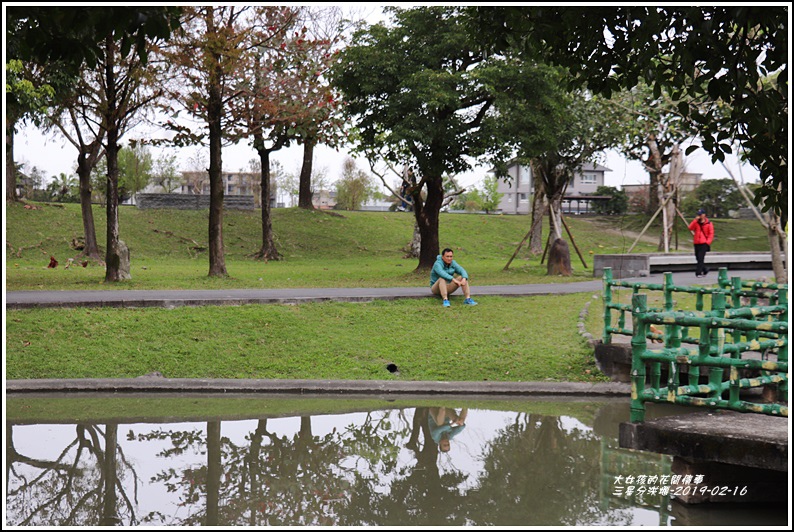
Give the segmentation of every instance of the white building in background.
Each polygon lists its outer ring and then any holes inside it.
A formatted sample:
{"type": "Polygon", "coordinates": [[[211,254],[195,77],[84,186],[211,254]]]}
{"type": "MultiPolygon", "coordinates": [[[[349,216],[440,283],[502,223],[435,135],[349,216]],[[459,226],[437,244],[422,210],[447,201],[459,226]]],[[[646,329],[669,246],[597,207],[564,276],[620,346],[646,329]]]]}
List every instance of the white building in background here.
{"type": "Polygon", "coordinates": [[[394,203],[391,198],[386,199],[382,199],[370,198],[362,205],[360,210],[365,211],[374,211],[385,212],[390,210],[394,203]]]}
{"type": "MultiPolygon", "coordinates": [[[[505,214],[527,214],[531,213],[534,192],[533,179],[533,174],[530,167],[522,165],[513,161],[508,167],[508,174],[512,176],[510,180],[499,180],[497,192],[502,194],[498,210],[505,214]]],[[[573,180],[568,186],[562,204],[563,212],[588,212],[592,209],[590,203],[599,198],[595,193],[599,186],[603,186],[605,172],[611,172],[610,169],[596,164],[588,163],[578,172],[574,176],[573,180]]]]}
{"type": "Polygon", "coordinates": [[[336,199],[337,194],[335,189],[321,189],[321,190],[313,192],[312,197],[312,204],[315,209],[324,210],[330,210],[334,208],[337,202],[336,199]]]}
{"type": "Polygon", "coordinates": [[[503,213],[508,214],[527,214],[531,213],[533,192],[532,173],[529,167],[512,162],[507,171],[511,177],[509,180],[505,179],[498,180],[497,192],[502,195],[497,209],[503,213]]]}
{"type": "MultiPolygon", "coordinates": [[[[151,182],[140,192],[159,194],[166,193],[192,195],[208,195],[210,191],[209,176],[206,171],[182,171],[177,182],[170,184],[167,188],[151,182]]],[[[257,208],[260,204],[261,189],[260,185],[261,175],[256,172],[228,172],[224,171],[221,176],[223,181],[224,195],[233,196],[252,196],[257,208]]],[[[271,207],[276,207],[276,183],[271,178],[271,190],[270,199],[271,207]]]]}

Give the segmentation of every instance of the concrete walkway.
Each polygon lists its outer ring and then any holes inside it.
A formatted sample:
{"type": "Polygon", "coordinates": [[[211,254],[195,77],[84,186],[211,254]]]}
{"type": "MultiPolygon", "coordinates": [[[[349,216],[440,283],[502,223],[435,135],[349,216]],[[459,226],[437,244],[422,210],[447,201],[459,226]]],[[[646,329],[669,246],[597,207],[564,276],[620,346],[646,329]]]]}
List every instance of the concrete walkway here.
{"type": "MultiPolygon", "coordinates": [[[[268,304],[333,301],[364,302],[378,299],[387,300],[431,297],[429,287],[386,287],[382,288],[313,288],[277,289],[190,290],[123,290],[45,291],[6,291],[6,310],[55,307],[167,307],[217,305],[268,304]]],[[[588,281],[566,283],[472,286],[472,297],[491,295],[502,296],[521,296],[599,292],[603,290],[603,281],[599,278],[588,281]]],[[[717,275],[715,270],[704,278],[697,278],[693,272],[680,272],[673,274],[677,285],[704,285],[716,283],[717,275]]],[[[775,278],[772,270],[745,270],[736,274],[744,279],[775,278]]],[[[663,274],[659,273],[644,277],[622,279],[631,282],[663,283],[663,274]]],[[[453,305],[457,295],[453,295],[453,305]]]]}

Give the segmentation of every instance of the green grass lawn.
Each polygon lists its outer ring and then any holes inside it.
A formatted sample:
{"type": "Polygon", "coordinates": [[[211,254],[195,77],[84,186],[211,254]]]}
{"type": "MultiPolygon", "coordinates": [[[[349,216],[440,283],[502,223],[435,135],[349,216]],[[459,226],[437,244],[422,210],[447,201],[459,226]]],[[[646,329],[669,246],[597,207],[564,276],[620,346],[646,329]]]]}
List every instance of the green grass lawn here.
{"type": "MultiPolygon", "coordinates": [[[[330,213],[297,209],[273,209],[274,240],[284,260],[265,262],[252,257],[261,245],[261,215],[259,211],[228,211],[224,213],[224,244],[228,278],[208,278],[207,211],[141,210],[129,205],[120,207],[120,235],[130,249],[132,280],[120,283],[104,283],[104,266],[95,262],[81,268],[80,252],[71,246],[83,233],[79,204],[35,204],[37,209],[25,209],[22,204],[9,205],[6,212],[6,290],[22,290],[291,288],[295,287],[414,286],[426,284],[425,274],[415,274],[417,259],[405,258],[403,249],[410,241],[413,229],[412,213],[372,212],[330,213]],[[47,268],[52,255],[59,263],[57,268],[47,268]]],[[[441,213],[440,246],[454,248],[457,260],[469,271],[473,285],[566,282],[592,279],[593,255],[626,252],[636,239],[636,226],[645,224],[637,217],[567,217],[580,257],[571,242],[571,262],[575,273],[570,277],[548,277],[540,256],[532,256],[524,245],[508,271],[503,269],[528,230],[529,216],[458,214],[441,213]]],[[[766,239],[760,225],[752,220],[716,220],[715,251],[765,251],[766,239]]],[[[100,206],[93,206],[98,239],[103,250],[105,214],[100,206]]],[[[649,236],[634,247],[636,253],[656,250],[655,237],[649,236]]],[[[688,232],[681,231],[679,250],[691,253],[688,232]]]]}
{"type": "MultiPolygon", "coordinates": [[[[368,303],[337,303],[162,309],[44,309],[6,312],[6,378],[133,377],[158,370],[168,377],[217,378],[402,379],[412,380],[577,381],[606,380],[594,367],[592,350],[577,332],[578,313],[591,302],[587,328],[596,338],[600,337],[602,306],[591,294],[513,298],[479,297],[480,306],[443,309],[434,298],[368,303]],[[398,377],[384,369],[391,362],[401,369],[398,377]]],[[[394,286],[428,286],[428,273],[415,271],[417,260],[403,257],[414,228],[411,213],[357,212],[331,213],[293,209],[273,210],[275,241],[284,260],[265,262],[253,259],[261,240],[260,212],[227,211],[224,215],[224,240],[228,278],[208,278],[207,211],[145,210],[125,206],[120,209],[120,234],[131,250],[132,280],[120,283],[104,283],[104,266],[90,262],[85,268],[72,242],[83,234],[79,205],[36,204],[34,210],[15,203],[6,209],[6,290],[187,289],[394,286]],[[57,268],[47,268],[51,256],[60,262],[57,268]]],[[[545,276],[545,266],[524,247],[506,272],[504,267],[528,229],[530,217],[441,213],[440,246],[454,248],[457,260],[470,272],[475,298],[477,285],[564,282],[592,280],[593,254],[627,252],[644,223],[639,217],[569,217],[567,221],[587,268],[571,245],[572,277],[545,276]]],[[[755,221],[716,220],[720,251],[765,250],[764,230],[755,221]]],[[[95,205],[98,239],[104,244],[104,210],[95,205]]],[[[655,239],[651,237],[635,246],[637,252],[655,251],[655,239]]]]}
{"type": "Polygon", "coordinates": [[[434,298],[362,303],[329,302],[292,305],[248,305],[233,307],[181,307],[173,309],[45,309],[8,311],[6,319],[6,377],[10,379],[49,378],[131,378],[157,370],[171,378],[397,379],[401,380],[588,381],[598,378],[590,348],[577,331],[578,315],[591,294],[575,294],[553,297],[482,297],[477,307],[463,306],[458,299],[446,310],[434,298]],[[385,368],[392,362],[401,372],[397,377],[385,368]]]}

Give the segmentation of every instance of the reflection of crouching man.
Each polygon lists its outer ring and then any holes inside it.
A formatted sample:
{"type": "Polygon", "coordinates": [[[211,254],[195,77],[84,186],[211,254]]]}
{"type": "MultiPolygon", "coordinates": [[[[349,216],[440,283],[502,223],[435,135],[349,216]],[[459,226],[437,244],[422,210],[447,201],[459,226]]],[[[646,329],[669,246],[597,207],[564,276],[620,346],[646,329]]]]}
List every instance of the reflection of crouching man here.
{"type": "Polygon", "coordinates": [[[439,446],[440,452],[448,452],[450,448],[450,440],[453,438],[465,428],[465,422],[467,415],[467,408],[463,408],[459,415],[454,409],[442,407],[438,408],[434,407],[429,409],[428,416],[428,423],[431,437],[439,446]]]}
{"type": "Polygon", "coordinates": [[[472,300],[470,294],[470,287],[468,281],[468,274],[465,269],[453,260],[453,251],[449,248],[445,248],[438,257],[431,271],[430,278],[431,293],[442,298],[442,303],[444,307],[449,307],[450,303],[448,299],[448,295],[456,291],[458,287],[462,287],[465,297],[464,304],[469,305],[476,305],[477,303],[472,300]]]}

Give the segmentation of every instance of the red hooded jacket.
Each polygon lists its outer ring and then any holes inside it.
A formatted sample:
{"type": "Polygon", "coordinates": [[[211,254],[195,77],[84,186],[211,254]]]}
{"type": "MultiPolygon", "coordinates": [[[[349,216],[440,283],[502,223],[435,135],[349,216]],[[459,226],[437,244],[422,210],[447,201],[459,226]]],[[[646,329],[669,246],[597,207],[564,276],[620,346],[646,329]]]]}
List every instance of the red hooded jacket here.
{"type": "Polygon", "coordinates": [[[693,244],[707,244],[711,245],[714,237],[714,230],[713,225],[708,218],[702,223],[696,218],[689,224],[689,230],[694,232],[693,244]]]}

